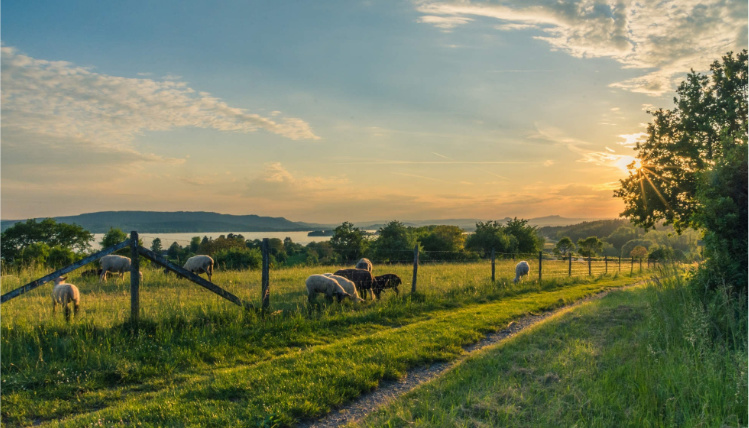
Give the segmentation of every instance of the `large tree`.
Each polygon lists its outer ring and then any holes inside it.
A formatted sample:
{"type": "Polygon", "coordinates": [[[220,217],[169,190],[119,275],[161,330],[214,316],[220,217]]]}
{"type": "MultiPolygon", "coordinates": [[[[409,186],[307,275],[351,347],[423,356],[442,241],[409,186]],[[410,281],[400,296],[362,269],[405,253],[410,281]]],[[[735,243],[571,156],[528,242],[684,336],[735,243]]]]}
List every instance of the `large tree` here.
{"type": "Polygon", "coordinates": [[[647,127],[647,138],[636,146],[639,161],[630,165],[630,173],[615,194],[624,200],[625,210],[622,214],[641,226],[652,229],[660,221],[673,225],[678,232],[688,227],[705,231],[706,255],[712,258],[706,268],[713,273],[716,284],[727,281],[740,289],[746,289],[747,252],[747,50],[735,55],[729,53],[713,63],[709,75],[691,72],[677,90],[674,109],[651,112],[653,120],[647,127]]]}
{"type": "Polygon", "coordinates": [[[54,219],[49,218],[39,221],[32,219],[17,223],[2,233],[0,240],[0,249],[2,257],[6,262],[15,262],[23,250],[33,244],[44,244],[50,248],[58,247],[81,253],[90,250],[94,235],[76,224],[57,223],[54,219]]]}
{"type": "Polygon", "coordinates": [[[365,232],[356,227],[351,222],[345,222],[334,229],[334,235],[330,238],[330,243],[335,250],[341,257],[344,261],[355,261],[362,257],[367,245],[367,241],[365,237],[365,232]]]}

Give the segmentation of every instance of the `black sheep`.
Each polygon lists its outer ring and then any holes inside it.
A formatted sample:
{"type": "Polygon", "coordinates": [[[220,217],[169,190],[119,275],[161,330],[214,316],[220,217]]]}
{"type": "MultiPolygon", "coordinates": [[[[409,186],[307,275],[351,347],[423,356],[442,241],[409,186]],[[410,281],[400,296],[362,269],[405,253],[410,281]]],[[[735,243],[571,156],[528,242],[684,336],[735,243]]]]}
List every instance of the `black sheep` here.
{"type": "Polygon", "coordinates": [[[399,293],[398,286],[402,284],[401,278],[394,274],[385,274],[374,278],[373,291],[377,298],[379,300],[381,292],[385,289],[392,288],[398,295],[399,293]]]}
{"type": "Polygon", "coordinates": [[[370,271],[362,269],[343,269],[335,272],[334,274],[341,276],[350,280],[354,283],[361,297],[365,299],[366,295],[365,290],[369,291],[370,296],[374,299],[374,295],[372,294],[372,290],[374,282],[374,277],[370,271]]]}

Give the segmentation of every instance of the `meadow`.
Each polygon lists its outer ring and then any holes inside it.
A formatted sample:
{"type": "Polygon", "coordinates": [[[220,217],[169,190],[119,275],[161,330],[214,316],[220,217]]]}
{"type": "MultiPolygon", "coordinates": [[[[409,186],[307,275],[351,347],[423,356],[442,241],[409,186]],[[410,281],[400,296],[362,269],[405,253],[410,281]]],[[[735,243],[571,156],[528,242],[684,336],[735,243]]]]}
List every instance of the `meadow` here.
{"type": "MultiPolygon", "coordinates": [[[[2,424],[9,426],[23,425],[144,424],[165,425],[176,424],[285,426],[319,416],[378,385],[382,380],[395,379],[411,368],[454,359],[462,353],[462,347],[528,313],[553,309],[607,288],[631,284],[639,278],[626,272],[588,277],[584,276],[546,278],[540,285],[531,277],[518,284],[512,284],[514,261],[497,262],[497,281],[492,284],[490,262],[459,264],[425,264],[419,267],[418,293],[410,294],[411,265],[375,266],[375,273],[393,272],[405,279],[399,296],[387,289],[380,301],[329,303],[322,299],[309,306],[303,281],[310,274],[334,271],[340,267],[304,267],[271,270],[271,309],[266,313],[246,311],[188,281],[145,265],[141,292],[141,320],[137,329],[129,323],[129,280],[113,278],[103,285],[96,279],[81,279],[74,271],[68,278],[82,290],[82,311],[68,324],[60,312],[53,315],[48,284],[2,305],[2,424]]],[[[217,271],[212,281],[253,304],[260,305],[260,271],[217,271]]],[[[6,292],[48,273],[36,268],[4,273],[1,291],[6,292]]]]}

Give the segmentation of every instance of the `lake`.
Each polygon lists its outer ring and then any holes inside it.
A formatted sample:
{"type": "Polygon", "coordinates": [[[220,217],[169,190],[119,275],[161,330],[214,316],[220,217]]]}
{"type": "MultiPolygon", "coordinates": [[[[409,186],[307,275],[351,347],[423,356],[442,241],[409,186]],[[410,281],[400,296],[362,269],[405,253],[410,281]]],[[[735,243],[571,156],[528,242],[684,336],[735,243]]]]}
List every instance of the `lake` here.
{"type": "MultiPolygon", "coordinates": [[[[144,247],[150,248],[152,241],[156,238],[160,238],[162,243],[162,248],[167,249],[173,242],[177,242],[181,246],[186,246],[190,244],[191,238],[198,235],[201,239],[205,236],[215,239],[222,235],[228,235],[229,233],[240,234],[247,240],[261,240],[264,238],[277,238],[283,240],[287,237],[291,238],[292,242],[303,245],[313,242],[329,241],[331,236],[308,236],[308,231],[276,232],[238,232],[210,232],[176,233],[143,233],[139,235],[144,247]]],[[[96,248],[100,248],[99,243],[106,234],[94,234],[95,241],[92,246],[96,248]]]]}

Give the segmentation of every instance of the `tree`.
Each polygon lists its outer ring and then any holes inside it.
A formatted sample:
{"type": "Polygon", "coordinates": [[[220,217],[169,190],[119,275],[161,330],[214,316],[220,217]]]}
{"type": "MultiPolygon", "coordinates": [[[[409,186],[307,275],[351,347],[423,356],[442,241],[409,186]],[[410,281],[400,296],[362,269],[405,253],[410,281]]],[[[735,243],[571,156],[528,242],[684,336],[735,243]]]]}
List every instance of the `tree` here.
{"type": "Polygon", "coordinates": [[[459,226],[438,225],[421,227],[416,230],[418,240],[430,259],[439,260],[454,260],[464,258],[464,248],[465,236],[463,230],[459,226]]]}
{"type": "Polygon", "coordinates": [[[569,237],[564,237],[558,241],[554,248],[554,253],[560,255],[570,255],[573,250],[577,249],[575,245],[569,237]]]}
{"type": "Polygon", "coordinates": [[[604,239],[607,242],[613,245],[613,247],[620,251],[625,243],[626,243],[641,236],[643,234],[637,228],[630,226],[621,226],[604,239]]]}
{"type": "Polygon", "coordinates": [[[128,236],[125,232],[118,228],[114,228],[110,227],[109,231],[106,233],[100,242],[101,248],[107,248],[111,246],[115,245],[126,240],[128,236]]]}
{"type": "Polygon", "coordinates": [[[162,243],[161,239],[157,237],[153,239],[151,247],[151,250],[156,253],[159,254],[161,253],[163,249],[162,247],[162,243]]]}
{"type": "Polygon", "coordinates": [[[413,250],[417,243],[416,237],[412,230],[408,228],[402,223],[394,220],[379,229],[378,233],[378,237],[373,244],[373,257],[377,260],[383,262],[392,262],[409,261],[413,259],[413,250]]]}
{"type": "Polygon", "coordinates": [[[630,257],[635,258],[642,260],[643,258],[647,256],[648,252],[647,248],[643,246],[636,246],[629,253],[630,257]]]}
{"type": "Polygon", "coordinates": [[[705,251],[709,258],[703,269],[713,274],[703,276],[713,287],[725,282],[739,290],[747,291],[747,113],[747,51],[743,50],[739,55],[728,54],[712,64],[710,77],[692,71],[678,88],[674,109],[651,112],[654,118],[648,126],[646,140],[636,145],[641,166],[637,168],[634,162],[630,167],[630,173],[615,193],[625,201],[625,210],[622,214],[640,226],[651,228],[659,221],[673,225],[678,233],[688,227],[705,230],[705,251]]]}
{"type": "Polygon", "coordinates": [[[603,247],[603,242],[598,238],[594,236],[590,236],[590,237],[583,239],[578,240],[577,244],[579,253],[586,257],[591,257],[595,256],[602,251],[603,247]]]}
{"type": "Polygon", "coordinates": [[[24,249],[35,243],[43,243],[49,247],[59,247],[80,253],[90,250],[94,235],[79,226],[74,224],[58,223],[53,219],[48,218],[38,222],[34,219],[17,223],[0,234],[0,251],[5,262],[14,263],[24,249]]]}
{"type": "Polygon", "coordinates": [[[358,260],[363,254],[366,249],[367,243],[364,232],[349,222],[345,222],[334,229],[334,235],[330,238],[330,243],[337,253],[341,255],[342,259],[346,261],[358,260]]]}
{"type": "Polygon", "coordinates": [[[517,254],[534,254],[541,250],[545,240],[539,236],[537,232],[537,227],[528,225],[528,220],[514,218],[506,223],[504,230],[506,234],[515,238],[513,252],[517,254]]]}
{"type": "Polygon", "coordinates": [[[479,252],[483,258],[490,254],[493,248],[498,253],[509,253],[514,248],[514,244],[508,235],[505,233],[504,228],[498,221],[488,221],[486,222],[480,222],[476,223],[476,231],[467,238],[465,246],[468,250],[479,252]]]}
{"type": "Polygon", "coordinates": [[[732,148],[747,144],[747,51],[744,50],[735,57],[730,53],[723,57],[723,63],[716,61],[712,64],[710,77],[692,71],[677,89],[674,109],[651,112],[653,120],[648,126],[646,140],[636,145],[640,167],[636,169],[636,164],[630,165],[630,175],[621,182],[621,188],[614,193],[625,201],[625,210],[622,215],[628,217],[635,223],[646,228],[652,228],[659,221],[673,225],[679,231],[689,226],[705,226],[693,216],[701,203],[697,195],[699,177],[703,172],[711,170],[732,148]]]}

